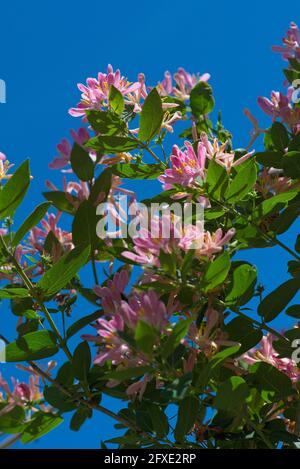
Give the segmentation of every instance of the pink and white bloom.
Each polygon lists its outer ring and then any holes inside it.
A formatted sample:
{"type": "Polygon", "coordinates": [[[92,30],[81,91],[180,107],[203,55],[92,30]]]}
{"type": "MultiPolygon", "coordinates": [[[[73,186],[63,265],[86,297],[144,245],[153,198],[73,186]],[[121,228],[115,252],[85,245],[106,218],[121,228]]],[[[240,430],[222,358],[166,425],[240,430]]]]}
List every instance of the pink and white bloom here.
{"type": "Polygon", "coordinates": [[[289,108],[289,97],[285,96],[280,92],[276,91],[271,91],[271,99],[264,97],[258,97],[257,101],[258,104],[265,114],[271,116],[273,120],[279,117],[283,117],[286,112],[289,108]]]}
{"type": "Polygon", "coordinates": [[[206,156],[206,149],[204,143],[199,143],[197,149],[197,154],[195,151],[191,143],[185,140],[185,148],[182,152],[177,145],[173,145],[172,154],[170,158],[171,165],[171,169],[166,169],[164,174],[157,179],[162,182],[165,190],[171,189],[176,183],[184,187],[190,187],[197,186],[199,182],[204,180],[206,172],[205,168],[206,156]]]}
{"type": "MultiPolygon", "coordinates": [[[[54,169],[60,169],[64,168],[70,164],[70,159],[71,155],[72,147],[68,139],[64,138],[57,146],[58,155],[53,160],[49,165],[49,168],[54,169]]],[[[77,132],[71,128],[70,132],[71,136],[76,143],[86,150],[94,161],[96,160],[96,152],[92,150],[89,150],[84,147],[84,144],[90,139],[90,135],[87,129],[83,128],[79,128],[77,132]]],[[[72,172],[71,168],[63,172],[72,172]]]]}
{"type": "Polygon", "coordinates": [[[214,139],[212,144],[209,140],[205,132],[201,133],[201,141],[206,148],[206,152],[207,158],[213,160],[218,164],[222,166],[226,169],[227,173],[230,173],[231,169],[243,163],[247,160],[254,154],[255,150],[248,152],[244,155],[238,159],[235,159],[235,155],[234,151],[227,151],[228,141],[224,142],[220,146],[217,139],[214,139]]]}
{"type": "Polygon", "coordinates": [[[82,92],[81,99],[77,106],[69,110],[70,115],[77,117],[84,117],[87,110],[98,110],[108,106],[108,101],[111,84],[112,85],[119,90],[124,97],[129,96],[130,103],[133,97],[130,95],[138,90],[143,86],[141,82],[130,83],[125,77],[121,76],[120,70],[113,71],[113,67],[108,64],[107,73],[103,73],[99,72],[97,78],[87,78],[86,85],[78,84],[78,89],[82,92]]]}
{"type": "Polygon", "coordinates": [[[1,181],[9,179],[12,175],[13,174],[8,174],[9,170],[15,165],[9,163],[4,153],[0,152],[0,184],[1,182],[1,181]]]}
{"type": "Polygon", "coordinates": [[[129,275],[127,270],[123,269],[121,271],[114,274],[113,278],[108,280],[105,284],[105,286],[101,286],[97,285],[94,287],[94,291],[102,300],[102,305],[103,309],[106,314],[112,314],[117,313],[120,307],[122,299],[122,295],[129,281],[129,275]]]}
{"type": "Polygon", "coordinates": [[[207,72],[202,75],[196,74],[198,75],[188,73],[184,68],[179,68],[177,72],[173,76],[175,83],[173,86],[172,76],[169,71],[165,72],[165,77],[163,81],[159,83],[157,88],[161,96],[167,96],[172,94],[176,97],[185,101],[189,99],[190,93],[194,86],[201,81],[205,82],[209,80],[210,76],[207,72]]]}
{"type": "Polygon", "coordinates": [[[241,360],[251,365],[252,364],[263,361],[270,364],[275,367],[280,371],[284,373],[294,382],[298,382],[300,378],[300,371],[295,362],[290,358],[279,358],[279,355],[276,351],[273,346],[273,342],[274,338],[270,333],[263,337],[260,343],[258,348],[254,348],[250,350],[241,357],[241,360]]]}
{"type": "Polygon", "coordinates": [[[300,36],[298,27],[296,23],[292,22],[291,21],[290,26],[285,36],[282,40],[283,46],[272,46],[272,50],[281,54],[283,59],[288,60],[289,58],[293,58],[300,59],[300,36]]]}

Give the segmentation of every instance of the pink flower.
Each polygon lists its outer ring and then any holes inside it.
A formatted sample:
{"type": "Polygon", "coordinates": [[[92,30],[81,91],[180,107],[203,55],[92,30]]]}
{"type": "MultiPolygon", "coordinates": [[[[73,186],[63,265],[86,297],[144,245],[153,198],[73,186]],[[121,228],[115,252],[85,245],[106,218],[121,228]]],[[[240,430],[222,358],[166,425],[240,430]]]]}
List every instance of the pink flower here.
{"type": "MultiPolygon", "coordinates": [[[[60,169],[66,167],[70,162],[71,153],[72,147],[68,139],[62,139],[60,143],[57,146],[57,150],[60,156],[55,157],[51,163],[49,164],[49,168],[54,169],[60,169]]],[[[70,133],[74,141],[75,142],[86,150],[94,161],[96,158],[96,152],[87,150],[83,145],[87,142],[90,138],[89,132],[84,128],[80,128],[77,132],[75,130],[71,129],[70,133]]],[[[73,170],[68,170],[69,173],[73,170]]]]}
{"type": "Polygon", "coordinates": [[[205,314],[205,326],[199,329],[194,322],[191,325],[188,334],[188,340],[183,341],[189,345],[189,340],[193,342],[192,354],[189,359],[189,360],[185,365],[185,367],[193,367],[195,358],[193,355],[195,352],[195,345],[197,351],[204,351],[206,355],[212,355],[222,346],[231,346],[237,343],[229,340],[228,341],[227,335],[218,327],[220,322],[220,313],[211,307],[209,307],[205,314]]]}
{"type": "Polygon", "coordinates": [[[125,96],[135,92],[143,86],[140,82],[131,83],[121,75],[120,70],[114,72],[112,66],[108,64],[107,73],[98,73],[98,78],[87,78],[86,85],[78,84],[78,88],[82,93],[81,100],[76,107],[69,110],[70,115],[76,117],[85,116],[85,112],[88,110],[98,110],[108,106],[108,101],[110,86],[112,85],[116,88],[125,96]]]}
{"type": "Polygon", "coordinates": [[[264,97],[258,97],[257,101],[264,113],[270,116],[275,120],[278,117],[283,117],[285,112],[289,109],[289,99],[281,93],[276,91],[271,91],[271,99],[264,97]]]}
{"type": "MultiPolygon", "coordinates": [[[[3,392],[0,391],[0,403],[5,403],[6,405],[0,412],[0,416],[4,415],[12,410],[15,406],[24,406],[29,404],[39,404],[39,401],[43,399],[43,394],[40,393],[39,388],[39,377],[35,375],[30,375],[28,384],[24,382],[20,382],[11,377],[13,388],[11,390],[6,380],[0,375],[0,389],[2,388],[3,392]]],[[[35,410],[34,407],[31,409],[35,410]]]]}
{"type": "Polygon", "coordinates": [[[201,133],[201,140],[206,149],[206,153],[208,158],[213,160],[217,163],[222,166],[226,169],[227,173],[230,173],[232,167],[235,167],[241,164],[250,158],[254,154],[255,150],[247,153],[238,159],[235,159],[235,153],[232,151],[227,151],[226,149],[228,145],[227,141],[219,145],[218,140],[214,138],[213,144],[211,144],[205,132],[201,133]]]}
{"type": "MultiPolygon", "coordinates": [[[[50,232],[54,234],[64,251],[68,251],[73,248],[72,237],[72,233],[64,230],[57,225],[61,215],[60,211],[57,215],[47,213],[46,217],[41,221],[41,228],[37,226],[31,230],[28,238],[28,242],[32,249],[32,253],[39,252],[43,252],[43,247],[45,240],[50,232]]],[[[55,257],[60,257],[61,251],[60,247],[58,247],[58,252],[54,253],[55,257]]]]}
{"type": "Polygon", "coordinates": [[[260,134],[262,134],[266,132],[266,129],[261,129],[259,126],[259,124],[258,119],[255,118],[248,109],[244,109],[244,113],[248,119],[249,119],[253,126],[253,128],[250,133],[250,141],[247,147],[247,149],[249,149],[260,134]]]}
{"type": "Polygon", "coordinates": [[[107,281],[105,286],[101,286],[97,285],[94,287],[94,291],[102,300],[102,306],[105,313],[110,314],[117,313],[121,303],[122,299],[122,295],[129,281],[129,276],[127,270],[124,269],[119,272],[116,272],[112,280],[110,279],[107,281]]]}
{"type": "Polygon", "coordinates": [[[259,348],[252,349],[242,356],[241,359],[250,365],[257,362],[263,361],[270,364],[275,367],[279,370],[284,373],[294,382],[298,382],[300,377],[300,371],[298,368],[296,363],[290,358],[279,358],[277,353],[273,346],[273,342],[274,338],[272,334],[268,334],[262,338],[259,348]]]}
{"type": "Polygon", "coordinates": [[[163,183],[165,190],[171,189],[175,183],[185,187],[191,187],[196,184],[205,179],[205,172],[206,150],[204,144],[200,143],[198,145],[196,154],[192,145],[189,141],[185,141],[185,150],[181,151],[177,145],[173,145],[172,154],[170,158],[172,168],[165,170],[164,174],[157,179],[163,183]]]}
{"type": "Polygon", "coordinates": [[[211,76],[207,73],[201,75],[197,74],[197,75],[186,72],[184,68],[179,68],[177,72],[174,74],[175,86],[173,86],[172,79],[170,72],[165,72],[165,77],[163,81],[157,85],[158,90],[161,96],[167,96],[172,94],[178,98],[184,100],[188,100],[191,91],[198,82],[203,81],[208,81],[211,76]]]}
{"type": "Polygon", "coordinates": [[[0,182],[3,180],[9,179],[12,175],[13,174],[8,174],[8,172],[14,165],[9,163],[9,162],[7,159],[5,154],[0,152],[0,182]]]}
{"type": "Polygon", "coordinates": [[[164,303],[159,298],[155,291],[150,291],[146,293],[135,294],[129,298],[128,302],[124,301],[121,302],[120,314],[121,314],[125,322],[130,328],[134,329],[138,321],[142,320],[146,322],[159,330],[161,330],[168,322],[170,315],[174,312],[174,308],[176,309],[177,304],[171,303],[166,307],[164,303]]]}
{"type": "Polygon", "coordinates": [[[291,179],[283,176],[283,171],[279,169],[270,168],[270,169],[263,168],[263,169],[259,175],[255,188],[258,192],[260,192],[266,199],[270,193],[276,194],[290,190],[293,186],[291,179]]]}
{"type": "Polygon", "coordinates": [[[298,27],[294,22],[290,22],[290,29],[286,32],[286,37],[282,39],[283,46],[273,46],[272,49],[274,52],[278,52],[282,54],[282,58],[286,60],[292,58],[300,59],[300,37],[298,27]]]}

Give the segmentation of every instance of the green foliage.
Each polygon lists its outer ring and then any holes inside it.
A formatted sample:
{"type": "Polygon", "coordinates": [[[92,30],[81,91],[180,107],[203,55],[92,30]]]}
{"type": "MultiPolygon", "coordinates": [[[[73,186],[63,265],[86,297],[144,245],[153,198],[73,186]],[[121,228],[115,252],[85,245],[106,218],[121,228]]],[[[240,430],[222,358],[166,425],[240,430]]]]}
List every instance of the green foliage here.
{"type": "Polygon", "coordinates": [[[37,284],[37,289],[46,297],[50,297],[66,286],[74,277],[83,265],[87,262],[90,251],[89,247],[82,248],[78,247],[66,254],[46,272],[37,284]]]}
{"type": "Polygon", "coordinates": [[[214,100],[211,86],[205,82],[201,81],[191,90],[190,97],[190,103],[193,115],[198,117],[204,115],[209,114],[213,110],[214,106],[214,100]]]}
{"type": "Polygon", "coordinates": [[[45,330],[41,330],[26,334],[19,338],[15,341],[10,343],[6,346],[6,362],[18,362],[32,360],[37,360],[55,355],[58,351],[56,338],[53,332],[45,330]]]}
{"type": "Polygon", "coordinates": [[[161,99],[156,89],[154,87],[145,100],[140,117],[140,121],[138,137],[141,141],[145,141],[148,142],[159,132],[163,118],[163,112],[161,99]]]}
{"type": "Polygon", "coordinates": [[[93,179],[94,173],[94,163],[89,155],[86,150],[76,143],[74,143],[71,154],[70,163],[71,161],[71,166],[74,172],[78,178],[82,181],[89,181],[93,179]]]}
{"type": "Polygon", "coordinates": [[[24,161],[13,175],[7,182],[4,186],[0,188],[0,219],[3,219],[7,217],[12,216],[17,208],[21,203],[29,187],[30,181],[29,160],[24,161]]]}

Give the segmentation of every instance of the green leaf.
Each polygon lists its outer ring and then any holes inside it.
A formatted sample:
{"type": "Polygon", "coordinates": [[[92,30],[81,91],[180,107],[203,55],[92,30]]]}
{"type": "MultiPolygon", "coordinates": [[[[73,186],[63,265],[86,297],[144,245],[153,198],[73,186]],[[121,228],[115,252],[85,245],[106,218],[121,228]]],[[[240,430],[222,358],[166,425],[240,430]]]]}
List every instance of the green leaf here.
{"type": "Polygon", "coordinates": [[[46,401],[55,408],[63,412],[68,412],[73,410],[77,408],[78,404],[77,399],[71,398],[67,395],[61,390],[55,386],[45,386],[43,391],[44,395],[46,401]]]}
{"type": "Polygon", "coordinates": [[[135,340],[138,346],[141,350],[147,354],[151,354],[153,349],[153,346],[156,341],[158,337],[157,330],[146,322],[145,322],[141,320],[137,323],[135,330],[135,340]]]}
{"type": "Polygon", "coordinates": [[[96,213],[96,207],[88,200],[84,200],[78,208],[73,220],[72,227],[72,240],[75,246],[95,246],[97,241],[96,226],[97,222],[96,213]]]}
{"type": "Polygon", "coordinates": [[[247,384],[244,379],[238,376],[232,376],[221,384],[218,388],[216,397],[214,400],[214,406],[218,409],[240,415],[245,404],[246,399],[249,396],[250,390],[247,384]]]}
{"type": "Polygon", "coordinates": [[[189,329],[192,319],[187,319],[183,320],[179,320],[179,321],[175,326],[171,333],[168,337],[167,341],[164,344],[161,351],[161,355],[164,359],[168,358],[173,351],[174,351],[177,346],[186,335],[189,329]]]}
{"type": "Polygon", "coordinates": [[[77,177],[82,181],[90,181],[93,179],[94,173],[95,164],[89,155],[87,151],[75,142],[71,152],[71,156],[70,160],[72,168],[77,177]]]}
{"type": "Polygon", "coordinates": [[[289,138],[287,130],[284,125],[278,122],[274,122],[271,127],[270,131],[272,142],[275,148],[280,151],[284,151],[288,146],[289,142],[289,138]]]}
{"type": "Polygon", "coordinates": [[[224,193],[228,184],[228,176],[226,171],[224,167],[219,164],[214,161],[216,160],[210,160],[208,165],[206,181],[208,194],[214,199],[219,201],[221,197],[224,193]]]}
{"type": "Polygon", "coordinates": [[[81,427],[87,419],[92,417],[92,409],[89,408],[85,406],[84,408],[83,406],[78,408],[72,417],[70,424],[70,429],[73,431],[79,431],[81,427]]]}
{"type": "Polygon", "coordinates": [[[124,109],[124,99],[122,94],[117,88],[112,85],[110,86],[109,95],[109,104],[112,111],[119,115],[121,115],[124,109]]]}
{"type": "Polygon", "coordinates": [[[87,111],[86,114],[87,118],[89,123],[90,123],[92,128],[98,133],[108,135],[115,135],[119,133],[123,133],[126,129],[126,125],[124,121],[122,121],[118,115],[112,112],[103,111],[97,110],[87,111]]]}
{"type": "Polygon", "coordinates": [[[8,299],[23,298],[27,298],[30,296],[28,290],[24,288],[2,288],[4,289],[0,289],[0,299],[8,299]]]}
{"type": "Polygon", "coordinates": [[[66,332],[66,336],[68,339],[74,335],[83,328],[98,319],[102,314],[102,310],[99,310],[89,315],[83,317],[78,320],[69,327],[66,332]]]}
{"type": "Polygon", "coordinates": [[[24,161],[13,175],[0,190],[0,220],[13,215],[16,209],[22,201],[28,189],[30,183],[29,160],[24,161]]]}
{"type": "Polygon", "coordinates": [[[173,277],[176,275],[176,270],[177,260],[173,253],[167,253],[162,250],[160,250],[159,256],[160,266],[162,270],[170,276],[173,277]]]}
{"type": "Polygon", "coordinates": [[[33,212],[29,215],[17,231],[14,236],[12,242],[13,246],[17,246],[26,234],[34,227],[39,223],[46,213],[50,205],[50,203],[49,202],[45,202],[36,207],[33,212]]]}
{"type": "MultiPolygon", "coordinates": [[[[19,406],[15,406],[13,409],[7,412],[0,416],[0,432],[7,433],[16,433],[22,431],[24,425],[25,417],[25,411],[23,407],[19,406]]],[[[0,402],[0,413],[5,408],[7,404],[3,402],[0,402]]]]}
{"type": "Polygon", "coordinates": [[[255,329],[252,324],[250,317],[249,320],[242,317],[235,317],[230,323],[226,325],[226,331],[228,334],[230,340],[240,343],[242,345],[238,351],[239,356],[244,353],[259,343],[262,338],[263,334],[259,329],[255,329]]]}
{"type": "Polygon", "coordinates": [[[234,271],[229,293],[225,296],[225,302],[228,306],[233,304],[239,306],[245,304],[251,298],[251,294],[255,285],[257,276],[257,272],[255,267],[248,264],[242,264],[237,267],[234,271]]]}
{"type": "Polygon", "coordinates": [[[297,196],[298,192],[292,190],[287,192],[286,192],[275,195],[270,198],[265,200],[256,207],[252,214],[252,220],[258,220],[262,217],[264,217],[280,210],[286,206],[289,201],[293,199],[297,196]]]}
{"type": "Polygon", "coordinates": [[[289,316],[300,319],[300,305],[298,304],[296,305],[294,305],[288,308],[285,313],[289,316]]]}
{"type": "Polygon", "coordinates": [[[214,101],[212,89],[210,85],[205,82],[201,81],[195,85],[195,87],[191,90],[190,97],[190,103],[193,115],[197,117],[202,116],[208,114],[213,110],[214,106],[214,101]]]}
{"type": "Polygon", "coordinates": [[[259,152],[255,154],[256,161],[262,165],[266,167],[272,167],[280,169],[283,167],[283,158],[282,153],[273,151],[267,151],[263,152],[259,152]]]}
{"type": "Polygon", "coordinates": [[[240,348],[240,344],[238,344],[233,346],[225,348],[225,349],[215,354],[211,360],[201,369],[197,377],[196,382],[196,386],[202,389],[207,385],[214,371],[228,358],[235,355],[239,352],[240,348]]]}
{"type": "Polygon", "coordinates": [[[122,178],[135,179],[156,179],[163,173],[165,169],[163,165],[157,164],[142,164],[138,163],[134,164],[121,163],[112,166],[112,173],[122,178]]]}
{"type": "Polygon", "coordinates": [[[232,204],[240,200],[253,189],[257,176],[257,172],[256,165],[254,160],[251,160],[241,165],[237,173],[225,193],[225,197],[226,201],[232,204]]]}
{"type": "Polygon", "coordinates": [[[152,368],[149,366],[140,366],[138,367],[128,368],[123,370],[113,371],[109,372],[105,374],[105,379],[111,379],[121,381],[125,381],[135,377],[139,377],[144,375],[144,374],[152,371],[152,368]]]}
{"type": "Polygon", "coordinates": [[[30,443],[41,437],[45,435],[62,423],[63,419],[59,416],[48,412],[46,413],[40,411],[32,416],[33,417],[25,428],[23,432],[21,437],[21,441],[23,444],[30,443]]]}
{"type": "Polygon", "coordinates": [[[160,130],[163,118],[163,112],[161,99],[158,93],[156,88],[153,88],[145,100],[142,109],[140,116],[140,124],[139,129],[138,138],[143,141],[149,142],[160,130]]]}
{"type": "Polygon", "coordinates": [[[106,199],[108,194],[111,188],[112,182],[112,169],[109,167],[104,170],[96,179],[93,185],[91,190],[89,199],[94,205],[98,200],[100,193],[102,193],[103,197],[104,198],[100,201],[104,202],[106,199]]]}
{"type": "Polygon", "coordinates": [[[263,397],[268,397],[271,395],[272,402],[274,399],[280,399],[285,398],[292,394],[293,390],[291,381],[288,376],[281,372],[271,365],[265,362],[258,362],[251,366],[249,370],[250,374],[252,374],[251,381],[254,382],[258,390],[263,393],[263,397]]]}
{"type": "Polygon", "coordinates": [[[159,438],[163,438],[164,437],[168,434],[169,430],[169,426],[168,419],[163,410],[156,404],[148,404],[147,402],[147,409],[151,419],[153,429],[159,438]]]}
{"type": "Polygon", "coordinates": [[[295,278],[289,280],[285,282],[272,292],[263,299],[258,308],[258,313],[263,317],[265,322],[269,322],[275,319],[280,313],[289,303],[298,291],[300,287],[300,278],[295,278]]]}
{"type": "Polygon", "coordinates": [[[78,205],[79,201],[79,199],[70,194],[68,194],[68,200],[65,192],[59,191],[51,191],[49,192],[43,192],[43,196],[49,201],[50,201],[52,205],[60,211],[73,215],[76,211],[76,205],[78,205]],[[74,204],[71,203],[70,200],[74,202],[74,204]]]}
{"type": "Polygon", "coordinates": [[[86,143],[86,147],[92,149],[96,150],[102,153],[109,154],[113,154],[121,152],[125,152],[133,150],[137,148],[140,144],[138,140],[129,137],[113,136],[107,136],[103,135],[101,136],[93,137],[86,143]]]}
{"type": "Polygon", "coordinates": [[[202,280],[202,284],[204,287],[204,291],[207,292],[213,289],[222,283],[223,283],[227,276],[230,269],[230,258],[229,254],[225,251],[224,253],[219,256],[213,261],[210,262],[203,275],[202,280]]]}
{"type": "Polygon", "coordinates": [[[66,286],[83,266],[87,262],[90,252],[89,246],[83,249],[80,247],[78,247],[69,252],[62,257],[45,273],[41,279],[36,285],[37,288],[43,292],[44,296],[51,296],[55,294],[66,286]]]}
{"type": "Polygon", "coordinates": [[[284,155],[283,162],[283,167],[285,176],[287,176],[293,179],[295,179],[300,178],[300,152],[298,151],[290,151],[284,155]]]}
{"type": "Polygon", "coordinates": [[[72,364],[74,375],[79,381],[87,382],[87,377],[91,364],[91,355],[90,348],[87,342],[85,341],[79,344],[75,350],[73,356],[72,364]]]}
{"type": "Polygon", "coordinates": [[[41,330],[26,334],[19,338],[15,342],[9,343],[6,347],[6,362],[16,362],[32,360],[37,360],[55,355],[58,351],[58,348],[56,344],[56,338],[53,332],[45,330],[41,330]]]}
{"type": "Polygon", "coordinates": [[[179,403],[178,415],[174,434],[176,442],[184,442],[186,435],[190,432],[193,427],[199,412],[200,408],[200,402],[198,398],[194,396],[190,396],[185,398],[179,403]]]}

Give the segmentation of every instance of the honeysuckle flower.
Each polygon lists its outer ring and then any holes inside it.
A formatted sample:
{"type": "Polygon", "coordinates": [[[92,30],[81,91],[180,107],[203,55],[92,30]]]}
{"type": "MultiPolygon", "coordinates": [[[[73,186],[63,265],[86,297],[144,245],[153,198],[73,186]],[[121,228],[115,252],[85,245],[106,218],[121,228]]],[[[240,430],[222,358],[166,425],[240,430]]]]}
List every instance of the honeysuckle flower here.
{"type": "Polygon", "coordinates": [[[47,213],[45,218],[40,223],[41,227],[37,226],[30,231],[28,239],[28,243],[30,247],[33,254],[37,252],[42,252],[45,240],[50,232],[54,234],[56,238],[59,242],[58,251],[52,254],[59,258],[62,253],[61,248],[64,252],[73,249],[72,237],[72,233],[62,229],[58,226],[58,222],[61,216],[60,211],[56,215],[47,213]]]}
{"type": "Polygon", "coordinates": [[[290,358],[285,357],[283,358],[279,358],[279,355],[274,348],[273,345],[274,336],[269,333],[263,337],[260,343],[258,348],[253,348],[243,355],[242,354],[241,360],[251,365],[252,364],[258,362],[263,361],[270,364],[275,367],[279,370],[284,373],[294,382],[298,382],[300,378],[300,371],[295,362],[290,358]]]}
{"type": "Polygon", "coordinates": [[[170,114],[167,112],[165,112],[162,123],[161,127],[162,129],[166,129],[168,132],[173,133],[173,129],[172,125],[179,120],[180,120],[182,119],[182,115],[180,111],[177,111],[172,114],[170,114]]]}
{"type": "Polygon", "coordinates": [[[244,155],[238,159],[235,159],[235,155],[234,151],[225,151],[228,145],[228,141],[224,142],[220,146],[217,139],[214,139],[212,144],[209,140],[206,133],[203,132],[201,135],[201,141],[206,149],[206,154],[208,159],[214,159],[215,162],[222,166],[226,169],[227,173],[230,173],[231,169],[241,164],[250,158],[255,152],[255,150],[248,152],[244,155]]]}
{"type": "Polygon", "coordinates": [[[250,141],[246,149],[248,150],[252,146],[254,142],[258,137],[260,135],[266,132],[266,129],[263,129],[259,127],[259,123],[257,118],[254,117],[248,109],[244,109],[244,112],[245,116],[249,119],[253,126],[253,128],[250,133],[250,141]]]}
{"type": "Polygon", "coordinates": [[[171,189],[176,183],[184,187],[192,187],[205,179],[205,173],[206,151],[205,145],[199,142],[197,149],[197,155],[191,143],[185,140],[185,148],[182,152],[177,145],[173,145],[172,154],[170,158],[171,165],[171,169],[166,169],[164,174],[157,179],[162,182],[165,190],[171,189]]]}
{"type": "MultiPolygon", "coordinates": [[[[188,341],[192,341],[192,350],[195,354],[195,345],[197,352],[202,351],[207,355],[210,356],[217,352],[221,346],[229,346],[236,345],[236,342],[230,341],[227,336],[218,326],[220,322],[220,313],[211,307],[209,307],[205,314],[205,323],[202,327],[198,328],[195,323],[192,323],[189,329],[188,336],[187,344],[190,343],[188,341]]],[[[185,366],[193,366],[193,361],[194,357],[189,358],[191,362],[185,366]]]]}
{"type": "Polygon", "coordinates": [[[127,302],[123,300],[121,303],[120,312],[125,322],[130,328],[134,328],[139,320],[146,322],[159,330],[161,330],[168,322],[169,318],[176,308],[177,307],[177,303],[172,302],[166,306],[159,298],[157,293],[154,291],[150,291],[146,293],[144,292],[132,295],[127,302]]]}
{"type": "Polygon", "coordinates": [[[285,113],[289,108],[289,97],[285,96],[280,92],[276,91],[271,91],[271,99],[264,97],[258,97],[257,102],[260,107],[267,115],[271,116],[274,120],[279,117],[283,117],[285,113]]]}
{"type": "Polygon", "coordinates": [[[27,406],[34,410],[34,405],[39,404],[43,398],[43,394],[39,390],[39,377],[35,375],[30,375],[28,384],[24,382],[20,382],[13,378],[11,378],[12,386],[12,390],[7,382],[0,373],[0,390],[2,389],[2,392],[0,391],[0,402],[7,405],[0,410],[0,417],[11,411],[14,407],[19,406],[23,407],[27,406]]]}
{"type": "Polygon", "coordinates": [[[130,153],[126,152],[120,152],[122,153],[117,153],[113,156],[108,157],[110,156],[105,155],[101,158],[100,163],[101,164],[107,165],[111,165],[119,163],[128,163],[135,159],[130,153]]]}
{"type": "Polygon", "coordinates": [[[116,272],[113,277],[106,282],[105,286],[101,286],[97,285],[94,287],[94,291],[102,300],[102,307],[105,313],[108,314],[117,313],[121,303],[122,299],[122,295],[129,281],[129,275],[127,270],[123,269],[119,272],[116,272]]]}
{"type": "Polygon", "coordinates": [[[290,27],[287,32],[286,37],[282,38],[283,46],[272,46],[272,50],[281,54],[283,59],[288,60],[289,58],[293,58],[300,59],[300,36],[298,27],[296,23],[290,22],[290,27]]]}
{"type": "Polygon", "coordinates": [[[78,88],[82,93],[81,100],[76,107],[69,110],[70,115],[77,117],[85,117],[86,110],[98,110],[108,106],[108,100],[111,84],[120,91],[123,96],[129,95],[129,102],[132,98],[131,94],[135,92],[143,86],[140,82],[130,83],[125,77],[121,76],[120,70],[113,71],[112,66],[108,64],[107,73],[103,73],[99,72],[97,78],[87,78],[86,85],[78,84],[78,88]]]}
{"type": "Polygon", "coordinates": [[[12,176],[12,174],[8,174],[8,172],[14,165],[9,163],[9,162],[7,159],[5,154],[0,152],[0,184],[1,182],[2,181],[8,179],[12,176]]]}
{"type": "Polygon", "coordinates": [[[151,376],[150,376],[146,374],[143,378],[143,379],[132,384],[126,389],[126,394],[132,399],[138,397],[138,400],[141,402],[147,387],[147,385],[151,380],[151,376]]]}
{"type": "Polygon", "coordinates": [[[291,189],[294,185],[291,179],[283,175],[283,170],[273,169],[275,168],[266,169],[268,168],[264,168],[258,176],[258,179],[255,185],[255,189],[262,194],[265,198],[269,196],[270,192],[275,195],[279,193],[284,192],[291,189]]]}
{"type": "Polygon", "coordinates": [[[235,234],[236,230],[233,228],[229,229],[224,235],[221,227],[215,231],[212,235],[209,231],[204,231],[202,241],[202,246],[196,245],[196,251],[195,255],[199,257],[205,256],[209,258],[218,253],[222,251],[224,246],[230,242],[232,238],[235,234]]]}
{"type": "MultiPolygon", "coordinates": [[[[64,138],[56,147],[59,154],[59,156],[56,156],[53,160],[48,166],[52,169],[60,169],[64,168],[70,164],[70,159],[71,155],[72,147],[68,139],[64,138]]],[[[96,152],[92,150],[89,150],[84,147],[84,144],[90,139],[90,135],[87,129],[83,128],[79,128],[77,132],[71,128],[70,132],[71,136],[76,143],[86,150],[94,161],[96,160],[96,152]]],[[[72,172],[72,168],[68,170],[64,170],[64,172],[72,172]]]]}
{"type": "Polygon", "coordinates": [[[184,101],[189,99],[190,92],[197,83],[201,81],[209,81],[210,76],[207,72],[202,75],[197,74],[197,75],[186,72],[184,68],[179,68],[173,77],[175,81],[175,87],[172,81],[172,76],[169,71],[165,72],[165,77],[163,81],[158,84],[157,88],[161,96],[167,96],[172,94],[176,97],[184,101]]]}

